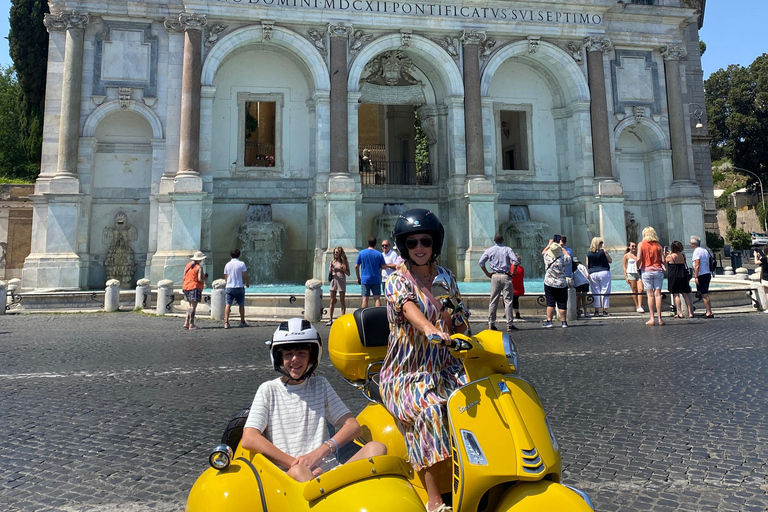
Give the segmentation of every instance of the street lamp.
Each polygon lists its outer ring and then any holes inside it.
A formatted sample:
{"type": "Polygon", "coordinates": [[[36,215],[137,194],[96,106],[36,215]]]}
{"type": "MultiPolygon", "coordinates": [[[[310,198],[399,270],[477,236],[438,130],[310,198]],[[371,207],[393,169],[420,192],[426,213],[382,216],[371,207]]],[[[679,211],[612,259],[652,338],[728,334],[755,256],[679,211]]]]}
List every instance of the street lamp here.
{"type": "MultiPolygon", "coordinates": [[[[732,167],[732,169],[738,171],[747,173],[755,177],[760,185],[761,199],[761,204],[762,202],[764,213],[766,209],[766,206],[764,194],[762,181],[759,176],[755,173],[751,171],[742,168],[736,167],[732,167]]],[[[764,228],[765,232],[768,232],[768,215],[764,220],[764,228]]]]}
{"type": "Polygon", "coordinates": [[[704,110],[702,106],[694,103],[689,103],[690,106],[695,108],[691,114],[697,118],[697,123],[694,128],[698,129],[703,128],[702,120],[703,110],[704,110]]]}

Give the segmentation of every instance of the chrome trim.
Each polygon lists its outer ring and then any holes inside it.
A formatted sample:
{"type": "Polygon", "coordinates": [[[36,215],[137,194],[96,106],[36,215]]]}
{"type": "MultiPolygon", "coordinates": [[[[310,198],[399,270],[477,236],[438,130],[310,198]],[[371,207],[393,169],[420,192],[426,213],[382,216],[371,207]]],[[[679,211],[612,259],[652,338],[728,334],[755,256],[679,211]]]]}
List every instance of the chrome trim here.
{"type": "Polygon", "coordinates": [[[519,373],[519,356],[516,345],[509,334],[505,333],[502,336],[502,337],[505,354],[507,361],[513,369],[513,374],[519,373]]]}
{"type": "Polygon", "coordinates": [[[463,429],[460,430],[462,442],[470,464],[477,465],[487,466],[488,462],[480,444],[473,432],[463,429]],[[475,461],[471,460],[472,458],[467,447],[468,444],[474,444],[476,447],[476,451],[473,447],[472,452],[477,452],[475,461]]]}
{"type": "Polygon", "coordinates": [[[225,444],[219,444],[212,450],[208,458],[209,464],[212,468],[219,471],[226,470],[229,466],[233,458],[233,450],[229,445],[225,444]],[[222,467],[218,467],[214,465],[213,460],[218,455],[224,455],[226,458],[226,465],[222,467]]]}
{"type": "Polygon", "coordinates": [[[590,498],[586,492],[579,489],[575,487],[568,485],[563,485],[567,488],[571,490],[580,496],[592,510],[594,510],[594,506],[590,498]]]}

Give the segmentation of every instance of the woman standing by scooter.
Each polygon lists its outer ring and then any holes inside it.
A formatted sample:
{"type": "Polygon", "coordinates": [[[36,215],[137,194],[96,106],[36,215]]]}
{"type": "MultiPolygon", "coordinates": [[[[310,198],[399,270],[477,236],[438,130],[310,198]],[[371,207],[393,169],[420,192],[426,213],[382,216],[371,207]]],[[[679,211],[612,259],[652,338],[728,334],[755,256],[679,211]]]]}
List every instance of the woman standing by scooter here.
{"type": "Polygon", "coordinates": [[[415,470],[421,472],[428,496],[427,512],[446,512],[451,510],[443,501],[437,481],[436,464],[451,457],[451,444],[446,422],[446,401],[452,392],[467,382],[462,363],[451,355],[447,346],[451,341],[450,334],[466,332],[467,325],[458,312],[452,315],[442,309],[431,293],[432,280],[440,273],[449,274],[453,295],[460,297],[454,276],[450,271],[435,264],[444,240],[444,229],[438,218],[429,210],[415,209],[401,214],[394,229],[394,237],[397,248],[404,261],[388,279],[385,287],[390,328],[388,350],[380,374],[380,391],[385,406],[399,422],[404,434],[409,459],[415,470]],[[438,335],[442,340],[442,345],[428,341],[429,335],[438,335]]]}

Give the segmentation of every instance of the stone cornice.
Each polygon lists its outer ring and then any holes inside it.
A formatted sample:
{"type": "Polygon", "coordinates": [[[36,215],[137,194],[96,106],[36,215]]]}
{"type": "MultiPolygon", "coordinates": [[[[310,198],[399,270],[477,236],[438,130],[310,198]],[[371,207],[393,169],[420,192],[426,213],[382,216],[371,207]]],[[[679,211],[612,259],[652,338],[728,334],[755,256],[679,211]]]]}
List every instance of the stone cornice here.
{"type": "Polygon", "coordinates": [[[607,53],[613,50],[613,44],[610,38],[603,36],[588,36],[583,39],[583,46],[586,50],[588,52],[600,51],[604,53],[607,53]]]}
{"type": "Polygon", "coordinates": [[[164,26],[168,31],[183,32],[189,30],[197,30],[202,31],[207,23],[207,19],[206,15],[202,14],[182,12],[175,18],[168,17],[164,21],[164,26]]]}
{"type": "Polygon", "coordinates": [[[61,31],[73,29],[84,29],[91,19],[88,13],[80,13],[74,10],[56,14],[54,13],[46,13],[43,22],[48,31],[61,31]]]}
{"type": "Polygon", "coordinates": [[[666,46],[662,46],[660,49],[661,54],[665,61],[674,61],[683,60],[688,56],[687,49],[682,45],[670,45],[666,46]]]}

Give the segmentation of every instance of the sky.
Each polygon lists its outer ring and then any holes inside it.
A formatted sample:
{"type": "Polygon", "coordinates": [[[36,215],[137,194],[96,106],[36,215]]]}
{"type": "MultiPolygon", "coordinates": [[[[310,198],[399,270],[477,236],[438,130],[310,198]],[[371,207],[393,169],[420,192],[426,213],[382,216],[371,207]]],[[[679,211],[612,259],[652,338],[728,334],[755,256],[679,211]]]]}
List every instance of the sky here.
{"type": "MultiPolygon", "coordinates": [[[[705,80],[711,73],[732,64],[738,64],[745,67],[752,63],[754,59],[763,53],[768,53],[768,0],[707,0],[704,24],[699,36],[707,45],[707,50],[702,59],[705,80]]],[[[0,65],[7,66],[12,64],[9,54],[7,37],[9,29],[9,15],[11,0],[0,0],[0,65]]]]}

